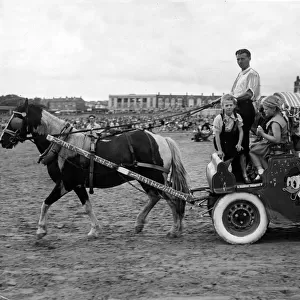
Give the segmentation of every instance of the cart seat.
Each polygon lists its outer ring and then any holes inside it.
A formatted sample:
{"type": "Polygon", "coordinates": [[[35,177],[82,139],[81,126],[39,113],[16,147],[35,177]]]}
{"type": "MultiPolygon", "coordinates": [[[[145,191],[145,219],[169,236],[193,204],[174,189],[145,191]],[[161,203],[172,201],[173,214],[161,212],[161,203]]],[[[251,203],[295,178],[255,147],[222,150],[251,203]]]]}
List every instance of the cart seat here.
{"type": "Polygon", "coordinates": [[[235,177],[233,173],[229,172],[228,167],[228,165],[221,160],[217,154],[218,153],[213,153],[211,157],[211,162],[207,165],[206,172],[207,181],[210,189],[213,193],[220,194],[234,192],[236,188],[236,181],[235,177]]]}
{"type": "Polygon", "coordinates": [[[290,153],[294,148],[294,146],[292,142],[286,142],[288,143],[284,143],[274,144],[270,146],[271,154],[276,155],[290,153]]]}

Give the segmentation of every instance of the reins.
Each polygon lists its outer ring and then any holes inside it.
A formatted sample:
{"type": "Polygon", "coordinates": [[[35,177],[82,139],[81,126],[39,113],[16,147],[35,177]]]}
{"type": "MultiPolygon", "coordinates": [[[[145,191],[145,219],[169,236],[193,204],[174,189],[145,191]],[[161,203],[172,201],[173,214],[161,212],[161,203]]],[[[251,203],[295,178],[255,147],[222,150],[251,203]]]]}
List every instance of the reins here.
{"type": "MultiPolygon", "coordinates": [[[[205,109],[212,107],[217,104],[220,103],[221,99],[222,98],[218,98],[210,103],[203,106],[197,108],[191,109],[188,111],[182,112],[167,116],[163,118],[155,119],[153,120],[154,125],[155,123],[160,123],[159,125],[155,125],[150,126],[150,128],[143,128],[140,130],[145,130],[150,129],[157,128],[170,123],[174,121],[174,120],[167,122],[164,120],[169,119],[183,115],[187,115],[183,117],[180,120],[184,119],[186,116],[190,116],[195,114],[205,109]]],[[[142,124],[146,122],[135,122],[131,123],[113,126],[97,127],[93,128],[92,130],[95,131],[104,130],[103,132],[106,132],[112,129],[127,127],[142,124]]],[[[105,135],[105,138],[108,137],[135,130],[138,128],[129,128],[113,133],[108,134],[110,135],[105,135]]],[[[80,129],[69,133],[70,134],[79,133],[90,132],[91,130],[92,129],[80,129]]],[[[67,133],[63,133],[61,134],[53,134],[54,137],[62,136],[67,133]]],[[[100,134],[100,139],[103,138],[100,134]]]]}
{"type": "MultiPolygon", "coordinates": [[[[111,126],[99,127],[91,129],[82,129],[74,131],[68,132],[62,132],[58,134],[53,134],[53,136],[58,137],[62,137],[66,135],[77,133],[92,132],[94,131],[103,130],[101,133],[106,132],[106,134],[104,135],[99,134],[98,139],[101,139],[110,137],[138,129],[139,128],[133,128],[131,127],[135,125],[141,124],[146,122],[133,122],[135,123],[124,124],[115,126],[111,126]],[[118,131],[111,133],[107,134],[108,130],[119,128],[129,127],[130,126],[131,128],[124,129],[122,131],[118,131]]],[[[163,118],[153,120],[152,125],[148,128],[142,128],[139,130],[144,130],[149,129],[149,130],[163,126],[172,122],[174,122],[174,120],[169,121],[165,123],[165,120],[184,115],[186,115],[179,120],[183,120],[186,116],[190,116],[195,114],[205,109],[212,107],[220,102],[221,98],[218,98],[210,103],[197,108],[191,109],[189,111],[178,113],[171,115],[167,116],[163,118]],[[158,122],[158,126],[154,124],[158,122]]],[[[15,114],[20,114],[25,122],[24,122],[26,132],[26,136],[21,136],[20,130],[13,131],[6,128],[5,127],[4,131],[11,135],[11,139],[14,139],[21,142],[28,140],[35,143],[36,137],[32,136],[28,136],[29,132],[28,111],[28,101],[26,98],[25,105],[25,113],[15,112],[14,110],[11,120],[15,114]]]]}

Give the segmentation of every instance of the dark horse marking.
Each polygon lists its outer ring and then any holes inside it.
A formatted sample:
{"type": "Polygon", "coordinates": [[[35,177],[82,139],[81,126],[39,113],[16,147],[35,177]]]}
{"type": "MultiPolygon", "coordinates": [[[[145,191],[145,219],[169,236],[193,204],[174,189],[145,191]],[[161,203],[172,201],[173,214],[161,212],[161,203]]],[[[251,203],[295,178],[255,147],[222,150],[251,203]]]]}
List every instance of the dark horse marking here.
{"type": "MultiPolygon", "coordinates": [[[[189,189],[186,176],[187,174],[182,162],[179,149],[173,140],[147,131],[136,130],[97,141],[95,154],[119,165],[123,165],[135,172],[162,184],[166,184],[168,179],[172,184],[173,189],[189,194],[189,189]],[[133,161],[149,164],[155,164],[169,171],[168,175],[160,169],[138,166],[134,165],[133,161]]],[[[87,193],[86,189],[89,185],[89,161],[76,153],[64,148],[60,148],[57,155],[46,165],[51,179],[55,182],[55,186],[51,193],[43,202],[37,230],[37,237],[41,238],[47,234],[46,218],[50,206],[70,191],[75,191],[91,220],[91,229],[87,236],[92,237],[98,237],[100,227],[87,193]]],[[[11,149],[19,143],[31,138],[41,154],[47,150],[51,143],[46,139],[46,135],[59,135],[66,126],[66,122],[49,113],[43,106],[35,104],[28,104],[27,100],[25,103],[17,107],[1,135],[0,142],[4,148],[11,149]]],[[[93,188],[108,188],[118,186],[132,179],[121,175],[115,170],[96,163],[94,167],[93,188]]],[[[172,211],[174,224],[168,233],[169,237],[179,237],[182,232],[182,224],[185,208],[185,201],[165,195],[164,196],[172,211]]],[[[155,188],[140,182],[142,187],[148,196],[149,200],[137,217],[135,227],[137,233],[143,230],[146,218],[150,211],[162,197],[161,193],[155,188]]],[[[85,150],[89,151],[91,139],[89,135],[79,132],[72,128],[72,133],[65,138],[66,142],[85,150]]]]}

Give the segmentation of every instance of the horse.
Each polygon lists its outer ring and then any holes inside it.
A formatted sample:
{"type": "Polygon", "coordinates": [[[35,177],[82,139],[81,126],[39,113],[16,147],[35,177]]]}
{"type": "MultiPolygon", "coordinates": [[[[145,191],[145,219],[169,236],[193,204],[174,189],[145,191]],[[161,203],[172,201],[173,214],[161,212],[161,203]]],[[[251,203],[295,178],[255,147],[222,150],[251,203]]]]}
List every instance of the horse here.
{"type": "MultiPolygon", "coordinates": [[[[90,168],[91,161],[73,151],[61,147],[57,149],[55,153],[50,152],[56,147],[47,140],[47,134],[59,136],[65,141],[82,149],[89,151],[93,142],[96,155],[113,162],[161,184],[170,185],[176,190],[186,193],[190,193],[186,170],[182,161],[180,150],[174,140],[168,137],[164,137],[145,130],[138,129],[111,136],[100,138],[95,141],[92,133],[83,132],[74,128],[70,124],[47,111],[46,107],[35,103],[31,103],[27,100],[15,109],[0,137],[0,142],[3,148],[11,149],[21,142],[29,139],[34,143],[41,154],[52,153],[45,161],[49,175],[56,185],[42,204],[36,233],[38,240],[47,235],[47,214],[52,204],[71,191],[75,192],[90,219],[91,227],[88,234],[88,238],[97,238],[101,230],[99,222],[95,214],[86,189],[90,187],[104,189],[118,186],[133,179],[119,173],[115,169],[111,169],[95,162],[92,174],[90,168]]],[[[148,197],[148,201],[137,216],[135,224],[135,232],[140,233],[144,228],[147,216],[151,210],[162,197],[166,200],[171,209],[173,217],[173,224],[167,234],[168,237],[179,237],[182,233],[185,208],[185,201],[169,195],[145,183],[139,182],[148,197]]]]}

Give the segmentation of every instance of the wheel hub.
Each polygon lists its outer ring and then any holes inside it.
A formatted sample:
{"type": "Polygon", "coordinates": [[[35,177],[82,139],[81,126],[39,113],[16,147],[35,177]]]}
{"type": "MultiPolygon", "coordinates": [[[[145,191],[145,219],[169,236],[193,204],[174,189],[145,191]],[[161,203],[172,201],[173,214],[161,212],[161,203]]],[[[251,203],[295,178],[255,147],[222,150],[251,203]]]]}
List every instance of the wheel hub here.
{"type": "Polygon", "coordinates": [[[228,212],[228,220],[229,224],[230,224],[237,229],[245,229],[251,227],[254,221],[255,217],[255,213],[250,205],[249,205],[245,203],[237,203],[230,207],[230,208],[228,212]]]}

